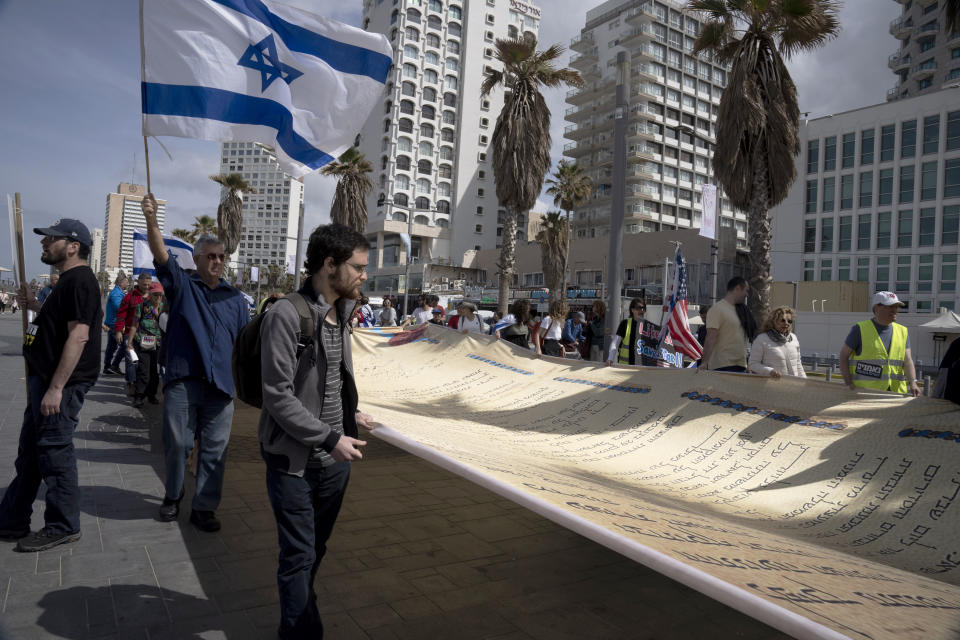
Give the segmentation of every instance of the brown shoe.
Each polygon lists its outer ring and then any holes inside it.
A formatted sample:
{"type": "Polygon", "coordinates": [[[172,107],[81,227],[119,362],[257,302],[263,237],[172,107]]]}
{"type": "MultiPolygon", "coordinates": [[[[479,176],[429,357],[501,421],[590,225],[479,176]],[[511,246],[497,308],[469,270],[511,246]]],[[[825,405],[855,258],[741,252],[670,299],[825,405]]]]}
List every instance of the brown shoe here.
{"type": "Polygon", "coordinates": [[[136,395],[135,387],[135,383],[128,383],[127,388],[127,396],[132,397],[136,395]]]}

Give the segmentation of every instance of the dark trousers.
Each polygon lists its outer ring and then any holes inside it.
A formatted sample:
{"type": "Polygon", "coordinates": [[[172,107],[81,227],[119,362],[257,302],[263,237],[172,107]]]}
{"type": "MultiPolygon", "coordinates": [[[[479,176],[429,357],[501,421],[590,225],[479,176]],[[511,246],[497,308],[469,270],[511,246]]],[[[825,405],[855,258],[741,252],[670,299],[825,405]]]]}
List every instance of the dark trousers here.
{"type": "Polygon", "coordinates": [[[151,350],[142,350],[137,342],[134,347],[139,359],[136,369],[136,373],[135,394],[137,398],[152,397],[156,396],[158,390],[159,384],[158,356],[159,352],[157,347],[151,350]]]}
{"type": "Polygon", "coordinates": [[[561,358],[564,357],[563,348],[559,340],[551,339],[545,339],[542,349],[542,352],[547,355],[561,358]]]}
{"type": "Polygon", "coordinates": [[[721,367],[714,369],[715,371],[734,372],[738,372],[742,373],[746,372],[746,368],[742,366],[736,365],[732,365],[725,367],[721,367]]]}
{"type": "Polygon", "coordinates": [[[0,528],[10,530],[29,530],[32,507],[42,480],[46,485],[46,506],[44,517],[46,529],[58,533],[74,533],[80,530],[79,511],[80,494],[73,436],[85,395],[91,385],[86,383],[68,385],[63,390],[59,413],[48,416],[40,414],[41,401],[48,387],[47,381],[38,376],[29,376],[28,381],[28,402],[20,435],[18,454],[15,464],[16,475],[8,487],[0,504],[0,528]]]}
{"type": "Polygon", "coordinates": [[[104,369],[109,368],[117,368],[124,356],[124,351],[115,338],[115,333],[111,330],[106,332],[106,346],[104,358],[104,369]]]}
{"type": "Polygon", "coordinates": [[[281,616],[279,637],[284,640],[301,639],[320,640],[323,636],[323,627],[317,605],[314,581],[342,503],[350,472],[350,462],[339,462],[324,468],[308,468],[302,478],[281,472],[268,465],[266,475],[267,490],[277,524],[279,545],[278,582],[281,616]]]}

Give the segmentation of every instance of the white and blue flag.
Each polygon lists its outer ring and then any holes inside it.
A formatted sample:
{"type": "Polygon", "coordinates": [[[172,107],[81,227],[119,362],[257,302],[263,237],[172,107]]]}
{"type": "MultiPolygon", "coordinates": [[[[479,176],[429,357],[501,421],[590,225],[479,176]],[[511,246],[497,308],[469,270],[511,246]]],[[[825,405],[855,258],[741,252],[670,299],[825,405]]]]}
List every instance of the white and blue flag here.
{"type": "Polygon", "coordinates": [[[274,146],[282,169],[297,178],[321,167],[350,147],[384,90],[384,84],[392,63],[390,43],[383,34],[372,33],[272,0],[141,0],[143,135],[167,135],[221,141],[257,141],[274,146]]]}
{"type": "MultiPolygon", "coordinates": [[[[133,236],[134,241],[133,248],[133,274],[147,273],[154,276],[153,256],[148,245],[147,234],[145,230],[135,230],[133,236]]],[[[193,246],[178,237],[163,235],[164,243],[171,257],[175,257],[179,266],[184,269],[196,269],[193,257],[193,246]]]]}

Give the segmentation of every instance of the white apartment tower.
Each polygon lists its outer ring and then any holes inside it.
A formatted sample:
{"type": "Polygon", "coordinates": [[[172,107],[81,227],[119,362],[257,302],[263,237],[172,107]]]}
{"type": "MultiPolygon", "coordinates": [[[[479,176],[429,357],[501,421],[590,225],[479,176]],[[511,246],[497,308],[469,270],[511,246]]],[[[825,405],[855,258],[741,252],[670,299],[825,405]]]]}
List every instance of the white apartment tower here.
{"type": "MultiPolygon", "coordinates": [[[[127,183],[120,183],[115,192],[106,195],[105,220],[101,243],[100,268],[111,272],[117,269],[123,269],[127,275],[131,274],[133,266],[133,235],[135,230],[146,230],[146,222],[141,210],[141,203],[146,194],[146,186],[127,183]]],[[[157,219],[159,228],[163,231],[165,223],[166,200],[157,199],[157,219]]]]}
{"type": "MultiPolygon", "coordinates": [[[[713,182],[711,160],[715,143],[715,122],[722,91],[727,82],[728,69],[705,54],[693,56],[693,47],[701,22],[684,13],[685,5],[675,1],[610,0],[587,12],[585,28],[571,41],[571,66],[580,71],[587,86],[568,92],[566,118],[571,124],[566,127],[564,155],[577,163],[594,182],[592,198],[576,210],[574,222],[576,237],[594,237],[608,233],[611,204],[616,77],[617,52],[626,51],[630,63],[628,113],[625,232],[632,233],[700,227],[700,185],[713,182]]],[[[731,209],[728,200],[722,197],[722,227],[735,227],[738,247],[746,246],[746,214],[731,209]]]]}
{"type": "Polygon", "coordinates": [[[285,273],[296,252],[296,238],[299,212],[303,199],[304,186],[301,179],[293,178],[281,170],[272,147],[256,142],[222,142],[220,174],[239,173],[258,192],[244,195],[243,204],[243,221],[241,235],[237,250],[231,258],[231,267],[235,269],[246,269],[256,265],[263,274],[271,263],[280,266],[285,273]]]}
{"type": "MultiPolygon", "coordinates": [[[[498,88],[484,99],[479,95],[486,68],[499,66],[492,53],[495,39],[530,34],[537,37],[541,10],[529,2],[514,0],[364,0],[363,28],[385,34],[393,44],[394,66],[388,78],[382,104],[369,119],[361,134],[360,149],[374,166],[374,190],[368,202],[369,220],[366,232],[371,244],[369,291],[396,291],[408,257],[399,233],[411,233],[412,268],[409,288],[422,287],[426,264],[461,266],[466,252],[499,246],[502,210],[497,201],[489,148],[493,130],[504,101],[503,88],[498,88]]],[[[519,220],[518,240],[526,241],[526,219],[519,220]]]]}
{"type": "Polygon", "coordinates": [[[901,15],[890,23],[889,31],[899,42],[899,49],[888,57],[888,66],[898,78],[897,84],[887,92],[887,101],[916,96],[936,91],[951,85],[960,84],[960,33],[948,31],[943,15],[945,0],[894,0],[903,7],[901,15]]]}

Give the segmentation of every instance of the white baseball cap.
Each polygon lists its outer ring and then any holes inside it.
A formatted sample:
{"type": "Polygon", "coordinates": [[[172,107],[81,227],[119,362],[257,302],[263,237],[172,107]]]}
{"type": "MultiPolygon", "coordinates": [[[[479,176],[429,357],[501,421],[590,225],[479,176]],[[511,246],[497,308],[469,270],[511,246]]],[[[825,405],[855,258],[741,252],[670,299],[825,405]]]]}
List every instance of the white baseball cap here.
{"type": "Polygon", "coordinates": [[[897,294],[887,291],[879,291],[874,294],[872,301],[872,305],[881,304],[879,305],[890,306],[897,305],[903,307],[907,305],[898,299],[897,294]]]}

